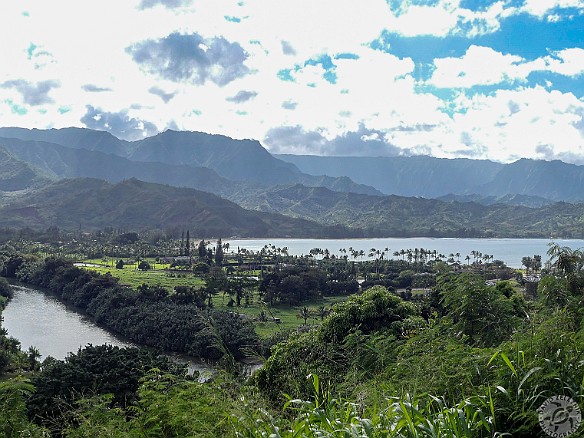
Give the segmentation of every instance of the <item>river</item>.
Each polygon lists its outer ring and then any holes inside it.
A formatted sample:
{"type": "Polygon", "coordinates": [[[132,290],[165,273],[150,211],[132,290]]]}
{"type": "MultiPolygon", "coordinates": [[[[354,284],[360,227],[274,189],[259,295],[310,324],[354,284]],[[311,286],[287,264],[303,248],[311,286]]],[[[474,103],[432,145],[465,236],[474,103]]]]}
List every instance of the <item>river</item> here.
{"type": "MultiPolygon", "coordinates": [[[[547,259],[547,251],[552,240],[548,239],[486,239],[424,238],[382,238],[360,239],[278,239],[231,239],[223,240],[223,243],[230,243],[229,251],[237,251],[237,247],[259,252],[265,245],[273,245],[277,248],[287,247],[289,255],[308,255],[313,248],[329,249],[330,253],[338,256],[343,254],[339,250],[352,248],[358,251],[362,250],[366,253],[362,260],[368,259],[367,255],[372,247],[382,251],[386,248],[390,248],[389,255],[384,258],[392,258],[393,251],[421,248],[428,250],[436,250],[439,254],[443,254],[447,257],[451,254],[461,253],[460,259],[463,264],[465,257],[475,251],[494,256],[495,260],[503,260],[509,267],[520,268],[522,258],[528,256],[541,255],[544,263],[547,259]]],[[[567,246],[573,249],[584,248],[584,240],[573,239],[567,240],[558,239],[553,241],[561,246],[567,246]]],[[[350,254],[347,250],[347,255],[351,258],[350,254]]]]}
{"type": "MultiPolygon", "coordinates": [[[[2,326],[7,330],[9,335],[19,340],[24,351],[31,346],[37,347],[41,355],[41,360],[49,356],[62,360],[71,352],[76,353],[78,349],[89,344],[96,345],[109,344],[121,347],[133,346],[96,325],[92,320],[67,307],[56,298],[41,291],[20,285],[13,285],[14,295],[2,313],[2,326]]],[[[213,371],[213,366],[192,359],[171,354],[170,356],[179,362],[188,364],[189,372],[199,371],[201,380],[206,380],[213,371]]]]}

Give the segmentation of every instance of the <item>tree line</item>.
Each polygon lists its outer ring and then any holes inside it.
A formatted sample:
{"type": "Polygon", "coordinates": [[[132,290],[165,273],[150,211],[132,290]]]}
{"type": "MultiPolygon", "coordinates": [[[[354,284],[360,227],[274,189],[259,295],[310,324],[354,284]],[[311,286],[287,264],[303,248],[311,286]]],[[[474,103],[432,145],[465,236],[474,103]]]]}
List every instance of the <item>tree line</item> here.
{"type": "Polygon", "coordinates": [[[118,279],[108,274],[102,275],[73,266],[72,262],[52,257],[43,261],[18,254],[4,255],[2,275],[16,279],[30,285],[43,288],[54,294],[65,303],[72,305],[95,320],[100,325],[136,343],[168,351],[184,353],[194,357],[217,359],[227,356],[237,359],[243,358],[247,351],[259,351],[261,342],[254,330],[252,322],[235,313],[217,311],[207,308],[198,290],[183,286],[170,293],[165,288],[145,285],[137,291],[119,284],[118,279]]]}

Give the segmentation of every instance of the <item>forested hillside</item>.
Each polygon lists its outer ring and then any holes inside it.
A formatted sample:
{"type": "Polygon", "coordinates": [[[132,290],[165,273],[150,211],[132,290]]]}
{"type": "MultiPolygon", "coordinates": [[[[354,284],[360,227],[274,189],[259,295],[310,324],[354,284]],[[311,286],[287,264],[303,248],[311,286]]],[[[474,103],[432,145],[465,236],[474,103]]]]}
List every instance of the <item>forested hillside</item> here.
{"type": "Polygon", "coordinates": [[[225,136],[194,132],[181,132],[169,130],[155,136],[133,142],[122,141],[108,133],[78,128],[43,130],[15,128],[0,128],[0,146],[4,145],[22,160],[47,168],[57,178],[74,177],[97,177],[116,182],[125,178],[134,177],[152,182],[162,182],[208,190],[216,194],[229,193],[236,190],[236,184],[247,183],[250,188],[259,185],[264,187],[285,183],[300,183],[312,186],[325,186],[335,190],[371,194],[381,194],[377,190],[369,186],[355,183],[346,177],[338,178],[318,174],[313,176],[300,172],[295,166],[274,157],[256,141],[246,140],[235,140],[225,136]],[[193,177],[188,175],[188,171],[202,175],[193,182],[193,177]],[[220,180],[228,180],[227,189],[222,186],[220,180]],[[200,181],[205,175],[210,175],[209,181],[200,181]],[[161,180],[167,174],[170,181],[161,180]],[[178,176],[185,177],[183,184],[178,176]],[[90,162],[95,162],[96,166],[89,166],[90,162]],[[106,167],[99,168],[98,163],[106,167]]]}
{"type": "Polygon", "coordinates": [[[278,236],[301,237],[325,237],[359,235],[359,230],[353,231],[341,226],[325,226],[307,220],[291,218],[278,214],[246,210],[231,202],[209,193],[196,190],[142,182],[133,178],[114,185],[101,180],[91,179],[74,179],[60,181],[0,208],[0,225],[7,227],[26,227],[46,228],[54,226],[70,230],[76,229],[93,230],[109,227],[122,227],[140,230],[154,229],[193,228],[203,235],[212,236],[245,236],[262,237],[278,236]]]}

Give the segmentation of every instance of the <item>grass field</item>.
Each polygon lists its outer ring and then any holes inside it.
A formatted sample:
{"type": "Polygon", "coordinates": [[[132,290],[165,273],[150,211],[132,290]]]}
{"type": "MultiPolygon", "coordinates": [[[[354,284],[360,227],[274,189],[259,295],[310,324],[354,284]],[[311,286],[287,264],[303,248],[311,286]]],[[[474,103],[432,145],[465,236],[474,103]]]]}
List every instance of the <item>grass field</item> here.
{"type": "MultiPolygon", "coordinates": [[[[270,307],[262,303],[258,293],[255,290],[252,294],[249,306],[231,307],[227,305],[230,299],[228,295],[220,294],[213,297],[214,309],[232,311],[245,314],[254,320],[256,332],[261,336],[266,337],[283,330],[294,329],[304,324],[304,320],[296,316],[303,307],[307,307],[315,314],[307,320],[307,324],[320,324],[320,319],[316,314],[316,309],[322,306],[328,309],[337,302],[344,301],[345,297],[325,297],[317,301],[308,302],[298,306],[279,305],[274,307],[270,307]],[[263,310],[268,320],[264,322],[256,320],[263,310]],[[273,318],[280,318],[280,323],[274,322],[273,318]]],[[[79,262],[85,264],[84,268],[102,274],[109,273],[113,276],[120,279],[120,283],[131,287],[135,289],[143,284],[160,285],[171,291],[177,286],[182,285],[191,286],[199,288],[206,284],[203,279],[187,271],[178,273],[165,270],[170,266],[154,263],[154,260],[147,260],[154,269],[143,271],[137,270],[137,263],[124,265],[123,269],[116,269],[114,261],[105,261],[101,259],[90,259],[79,262]]]]}
{"type": "Polygon", "coordinates": [[[202,279],[187,271],[179,273],[166,271],[165,268],[169,268],[169,265],[154,263],[154,260],[147,260],[153,269],[146,271],[141,271],[137,269],[137,263],[124,265],[123,269],[118,269],[110,263],[106,266],[103,261],[99,260],[85,260],[81,263],[87,264],[84,268],[102,274],[110,273],[112,276],[120,279],[120,283],[136,288],[145,283],[151,285],[160,285],[172,291],[175,286],[183,285],[197,287],[201,287],[205,285],[202,279]]]}
{"type": "Polygon", "coordinates": [[[307,321],[307,325],[320,324],[320,318],[316,315],[316,311],[319,307],[323,306],[328,309],[334,304],[345,300],[345,297],[325,297],[316,301],[307,302],[299,306],[280,305],[272,307],[267,306],[260,303],[257,294],[254,294],[253,301],[248,307],[242,306],[238,308],[234,307],[229,307],[225,304],[229,301],[229,297],[222,298],[221,296],[215,296],[213,301],[215,309],[234,311],[248,315],[255,320],[259,316],[260,312],[264,311],[268,320],[264,322],[258,321],[254,321],[256,333],[263,337],[266,337],[278,332],[290,329],[294,329],[304,324],[304,320],[297,316],[299,312],[303,307],[307,307],[312,311],[313,315],[307,321]],[[274,322],[272,318],[280,318],[280,323],[274,322]]]}

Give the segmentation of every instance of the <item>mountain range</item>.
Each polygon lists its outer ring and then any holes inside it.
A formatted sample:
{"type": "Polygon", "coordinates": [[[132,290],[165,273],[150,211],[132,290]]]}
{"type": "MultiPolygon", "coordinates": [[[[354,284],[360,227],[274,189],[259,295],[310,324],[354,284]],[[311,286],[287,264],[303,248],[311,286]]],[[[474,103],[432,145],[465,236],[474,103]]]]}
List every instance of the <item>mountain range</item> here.
{"type": "Polygon", "coordinates": [[[382,194],[377,190],[368,186],[355,183],[346,177],[332,177],[321,175],[310,175],[299,171],[295,165],[285,162],[274,157],[256,141],[246,140],[235,140],[228,137],[197,132],[180,132],[169,130],[155,136],[133,142],[119,140],[108,133],[80,128],[71,128],[44,130],[16,128],[0,128],[0,146],[8,150],[17,157],[37,167],[41,172],[52,174],[56,178],[76,176],[92,176],[114,182],[130,177],[139,177],[147,181],[164,183],[169,176],[178,173],[185,182],[179,185],[225,194],[222,190],[226,179],[237,183],[238,188],[242,183],[250,183],[265,187],[280,184],[300,183],[311,186],[324,186],[334,190],[368,194],[382,194]],[[215,183],[203,187],[189,179],[185,174],[194,172],[215,179],[215,183]]]}
{"type": "MultiPolygon", "coordinates": [[[[261,200],[252,201],[266,212],[280,212],[292,217],[305,218],[327,225],[340,225],[349,224],[356,230],[363,230],[366,237],[410,237],[417,236],[440,237],[516,237],[547,238],[551,236],[560,237],[584,237],[584,204],[555,203],[536,208],[513,205],[495,204],[488,206],[472,202],[445,201],[415,197],[357,195],[359,194],[334,192],[322,187],[311,188],[299,185],[277,188],[260,195],[261,200]]],[[[249,207],[254,204],[248,205],[244,201],[241,205],[249,207]]]]}
{"type": "Polygon", "coordinates": [[[124,224],[138,229],[192,226],[211,236],[292,236],[296,237],[357,236],[436,236],[577,237],[583,234],[580,226],[584,215],[578,203],[584,200],[584,167],[556,161],[519,160],[508,165],[485,160],[443,159],[428,157],[331,157],[272,155],[258,142],[196,132],[168,131],[134,142],[120,140],[106,132],[77,128],[43,130],[16,128],[0,128],[0,226],[56,226],[66,228],[118,226],[124,224]]]}
{"type": "Polygon", "coordinates": [[[559,161],[551,161],[523,159],[507,164],[483,160],[457,159],[442,159],[424,156],[408,157],[327,157],[300,155],[275,155],[279,158],[295,165],[302,171],[310,174],[323,173],[332,177],[341,175],[346,176],[359,183],[373,186],[384,194],[437,198],[452,195],[471,196],[473,201],[480,202],[485,198],[485,204],[491,204],[494,199],[499,198],[504,204],[513,200],[508,198],[513,195],[521,195],[520,204],[528,203],[527,197],[534,197],[535,206],[544,200],[553,201],[578,202],[584,201],[584,167],[559,161]]]}
{"type": "Polygon", "coordinates": [[[122,227],[139,231],[157,229],[163,230],[191,228],[200,236],[277,237],[315,237],[332,238],[344,236],[360,237],[361,233],[342,226],[328,226],[304,219],[292,218],[279,214],[247,210],[229,201],[209,193],[187,188],[181,188],[129,179],[114,185],[102,180],[87,178],[62,180],[22,196],[17,200],[0,207],[0,225],[7,227],[21,227],[25,226],[44,229],[56,224],[63,229],[99,230],[108,227],[122,227]]]}

